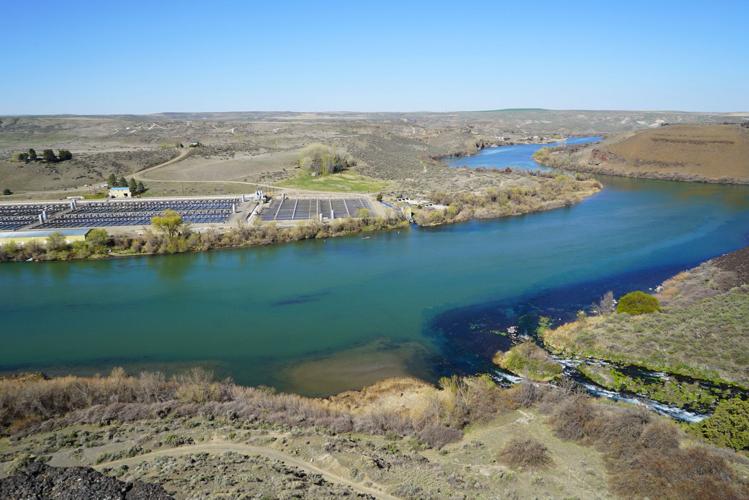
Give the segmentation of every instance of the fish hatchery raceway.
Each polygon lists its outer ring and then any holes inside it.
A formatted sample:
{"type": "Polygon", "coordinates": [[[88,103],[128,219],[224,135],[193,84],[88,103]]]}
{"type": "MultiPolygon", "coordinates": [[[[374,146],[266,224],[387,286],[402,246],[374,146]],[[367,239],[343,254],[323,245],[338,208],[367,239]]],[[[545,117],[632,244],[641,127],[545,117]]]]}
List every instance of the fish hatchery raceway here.
{"type": "MultiPolygon", "coordinates": [[[[257,496],[318,498],[354,495],[385,498],[608,497],[746,498],[749,466],[745,433],[747,373],[747,236],[749,232],[749,187],[598,175],[605,189],[570,206],[531,214],[310,241],[248,249],[141,258],[0,264],[0,301],[3,378],[0,382],[0,497],[49,497],[176,498],[257,496]],[[599,362],[579,371],[598,388],[711,417],[690,423],[667,418],[643,406],[591,397],[572,383],[530,383],[533,371],[520,371],[526,381],[508,388],[496,383],[506,373],[490,363],[495,352],[509,349],[528,335],[562,361],[592,356],[599,362]],[[663,309],[649,316],[593,315],[590,305],[611,289],[616,297],[637,289],[653,292],[663,309]],[[552,328],[536,339],[539,317],[550,317],[552,328]]],[[[539,168],[530,155],[569,136],[606,135],[605,142],[556,150],[556,154],[590,154],[618,136],[661,123],[723,123],[727,116],[666,113],[512,111],[482,114],[302,115],[263,114],[187,116],[60,118],[1,118],[0,147],[8,152],[25,147],[66,147],[75,155],[68,166],[0,164],[0,179],[13,190],[12,200],[64,199],[115,174],[143,176],[153,198],[199,196],[240,200],[258,187],[308,199],[364,198],[374,205],[378,191],[394,207],[399,199],[432,199],[438,194],[505,192],[556,179],[526,174],[539,168]],[[289,188],[300,175],[294,164],[298,151],[311,141],[335,145],[357,158],[355,183],[378,181],[376,191],[318,192],[289,188]],[[195,140],[204,144],[182,160],[145,172],[175,156],[166,144],[195,140]]]]}

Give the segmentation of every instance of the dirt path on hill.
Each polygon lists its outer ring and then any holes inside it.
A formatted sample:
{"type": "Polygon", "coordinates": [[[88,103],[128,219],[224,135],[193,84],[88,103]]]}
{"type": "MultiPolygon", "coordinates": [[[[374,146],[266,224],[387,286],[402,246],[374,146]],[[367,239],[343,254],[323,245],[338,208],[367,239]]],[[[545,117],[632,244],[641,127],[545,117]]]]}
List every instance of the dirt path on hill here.
{"type": "Polygon", "coordinates": [[[354,481],[291,455],[275,449],[221,440],[214,440],[209,442],[198,444],[158,450],[133,457],[98,464],[93,468],[97,469],[118,467],[122,465],[131,466],[141,462],[152,460],[159,457],[175,457],[201,453],[222,454],[228,452],[234,452],[246,455],[259,455],[269,459],[280,461],[311,473],[320,475],[330,482],[350,487],[355,490],[379,498],[392,500],[397,498],[383,491],[382,487],[371,481],[372,486],[366,486],[359,482],[354,481]]]}
{"type": "Polygon", "coordinates": [[[182,151],[177,156],[160,164],[144,169],[134,173],[133,176],[136,180],[146,180],[146,178],[141,176],[144,174],[178,162],[188,157],[192,153],[193,149],[186,149],[182,151]]]}

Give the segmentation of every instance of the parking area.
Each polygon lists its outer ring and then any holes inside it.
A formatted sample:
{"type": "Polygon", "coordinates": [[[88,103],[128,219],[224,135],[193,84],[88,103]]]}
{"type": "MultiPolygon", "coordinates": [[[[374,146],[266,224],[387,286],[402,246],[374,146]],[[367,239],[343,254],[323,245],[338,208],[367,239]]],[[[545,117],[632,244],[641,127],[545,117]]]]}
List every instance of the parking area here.
{"type": "Polygon", "coordinates": [[[260,217],[262,221],[293,221],[315,219],[321,217],[331,219],[351,217],[357,217],[357,211],[363,208],[371,211],[372,207],[367,199],[363,198],[287,198],[283,199],[274,199],[269,206],[264,209],[260,217]]]}

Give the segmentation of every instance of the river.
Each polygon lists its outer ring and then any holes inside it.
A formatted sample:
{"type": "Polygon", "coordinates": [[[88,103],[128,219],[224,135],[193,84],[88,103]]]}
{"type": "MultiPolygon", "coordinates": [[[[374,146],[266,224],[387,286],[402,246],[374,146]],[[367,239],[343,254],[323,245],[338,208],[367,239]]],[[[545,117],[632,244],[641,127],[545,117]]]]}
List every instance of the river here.
{"type": "MultiPolygon", "coordinates": [[[[171,372],[201,364],[242,384],[267,385],[283,390],[319,395],[357,387],[387,376],[411,374],[433,380],[443,374],[485,369],[494,350],[508,346],[506,337],[496,334],[513,325],[531,330],[539,313],[561,322],[611,289],[618,294],[634,289],[649,289],[673,274],[706,259],[745,246],[749,235],[749,186],[729,186],[603,177],[604,191],[572,207],[524,216],[447,226],[257,248],[196,254],[94,261],[0,264],[0,371],[42,370],[51,373],[103,373],[118,365],[132,372],[153,368],[171,372]]],[[[501,168],[518,164],[518,156],[531,169],[534,146],[522,146],[523,154],[489,149],[471,158],[456,158],[452,162],[501,168]]]]}

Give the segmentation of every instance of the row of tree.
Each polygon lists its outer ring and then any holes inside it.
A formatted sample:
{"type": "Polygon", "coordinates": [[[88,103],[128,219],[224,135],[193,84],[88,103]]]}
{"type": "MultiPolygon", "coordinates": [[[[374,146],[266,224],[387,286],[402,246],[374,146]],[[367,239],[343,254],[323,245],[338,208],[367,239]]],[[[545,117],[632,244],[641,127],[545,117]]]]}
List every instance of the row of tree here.
{"type": "Polygon", "coordinates": [[[63,149],[59,149],[56,155],[52,149],[44,149],[41,156],[38,155],[35,149],[31,148],[26,152],[17,153],[13,155],[13,160],[18,161],[30,162],[35,161],[43,161],[49,163],[53,163],[70,160],[74,157],[69,150],[63,149]]]}
{"type": "Polygon", "coordinates": [[[128,187],[132,195],[138,195],[144,193],[147,189],[142,182],[136,182],[134,178],[131,178],[128,180],[124,177],[117,178],[115,174],[111,174],[108,179],[108,185],[110,188],[115,187],[128,187]]]}

